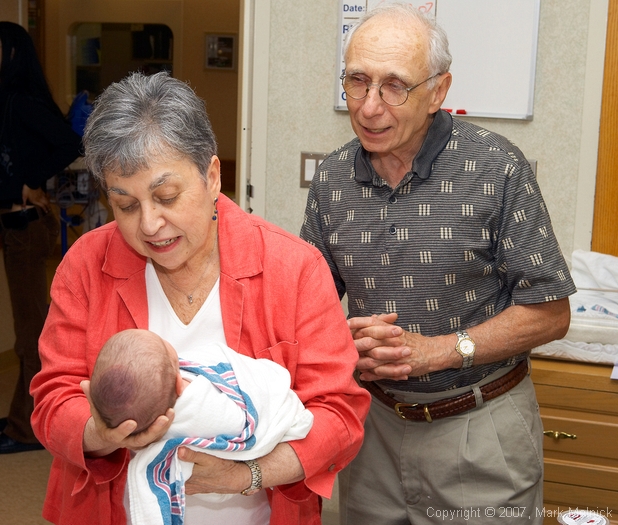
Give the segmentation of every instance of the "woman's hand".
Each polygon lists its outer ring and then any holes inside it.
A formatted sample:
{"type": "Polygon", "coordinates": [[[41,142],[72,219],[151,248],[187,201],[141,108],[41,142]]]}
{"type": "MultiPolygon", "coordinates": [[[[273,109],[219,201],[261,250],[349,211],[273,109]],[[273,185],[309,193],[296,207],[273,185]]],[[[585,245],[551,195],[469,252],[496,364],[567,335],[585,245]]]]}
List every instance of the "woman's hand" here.
{"type": "Polygon", "coordinates": [[[138,425],[134,420],[127,420],[111,430],[101,418],[93,404],[90,395],[90,381],[82,381],[80,385],[89,402],[92,416],[88,421],[84,430],[83,441],[84,451],[94,456],[102,456],[107,455],[120,448],[125,448],[133,450],[138,450],[162,438],[171,425],[175,413],[171,407],[164,415],[159,416],[149,428],[133,436],[131,434],[138,425]]]}
{"type": "Polygon", "coordinates": [[[189,495],[204,493],[237,494],[251,485],[251,472],[247,465],[241,462],[221,459],[211,455],[193,450],[182,446],[179,450],[179,456],[181,460],[194,463],[193,473],[185,485],[185,493],[189,495]]]}
{"type": "MultiPolygon", "coordinates": [[[[206,453],[199,452],[185,447],[180,447],[178,455],[181,460],[194,463],[193,473],[186,483],[185,488],[186,494],[212,493],[227,494],[237,494],[250,487],[252,478],[250,468],[242,462],[220,459],[206,453]]],[[[274,450],[265,456],[257,459],[262,473],[262,487],[271,487],[298,482],[304,479],[305,475],[303,468],[294,450],[290,444],[286,442],[277,444],[274,450]]]]}

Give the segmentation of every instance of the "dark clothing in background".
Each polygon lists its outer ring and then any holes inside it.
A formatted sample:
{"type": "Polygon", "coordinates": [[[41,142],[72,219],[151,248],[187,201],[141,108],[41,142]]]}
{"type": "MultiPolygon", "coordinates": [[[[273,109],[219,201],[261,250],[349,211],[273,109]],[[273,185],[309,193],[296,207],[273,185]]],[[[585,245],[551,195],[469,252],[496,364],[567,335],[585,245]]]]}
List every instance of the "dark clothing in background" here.
{"type": "Polygon", "coordinates": [[[81,139],[71,128],[58,111],[30,96],[12,92],[2,92],[0,96],[0,235],[13,315],[16,338],[14,348],[20,363],[20,371],[4,432],[10,438],[21,443],[38,443],[29,423],[34,404],[28,390],[31,379],[41,369],[37,342],[47,314],[47,285],[46,260],[53,251],[59,231],[58,221],[53,213],[46,213],[39,208],[30,207],[28,215],[20,215],[21,211],[11,211],[13,205],[23,205],[22,189],[25,183],[31,189],[46,188],[47,180],[64,169],[80,155],[81,139]]]}
{"type": "Polygon", "coordinates": [[[70,125],[44,104],[32,97],[15,93],[0,93],[0,208],[9,208],[14,204],[22,204],[22,188],[24,184],[33,189],[44,188],[47,180],[65,168],[80,155],[81,138],[71,129],[70,125]]]}

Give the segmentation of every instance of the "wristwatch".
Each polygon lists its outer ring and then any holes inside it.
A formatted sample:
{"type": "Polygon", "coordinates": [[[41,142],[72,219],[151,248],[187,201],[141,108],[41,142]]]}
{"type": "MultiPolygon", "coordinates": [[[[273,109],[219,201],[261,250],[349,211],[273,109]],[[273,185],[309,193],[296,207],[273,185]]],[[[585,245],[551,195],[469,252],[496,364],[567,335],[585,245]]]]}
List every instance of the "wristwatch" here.
{"type": "Polygon", "coordinates": [[[462,369],[466,369],[472,367],[475,351],[476,345],[469,335],[465,330],[457,331],[456,334],[458,338],[455,349],[463,358],[463,362],[462,369]]]}
{"type": "Polygon", "coordinates": [[[262,489],[262,473],[259,464],[254,460],[241,461],[248,466],[251,472],[251,485],[247,488],[241,491],[241,494],[245,496],[250,496],[258,492],[262,489]]]}

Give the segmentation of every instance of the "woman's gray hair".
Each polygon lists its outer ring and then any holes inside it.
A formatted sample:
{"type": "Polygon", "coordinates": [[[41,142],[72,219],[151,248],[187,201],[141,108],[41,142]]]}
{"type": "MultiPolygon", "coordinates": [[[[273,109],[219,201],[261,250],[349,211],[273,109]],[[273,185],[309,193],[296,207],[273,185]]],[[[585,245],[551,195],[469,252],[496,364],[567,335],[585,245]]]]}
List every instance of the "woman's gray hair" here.
{"type": "Polygon", "coordinates": [[[176,158],[186,158],[195,164],[204,179],[212,158],[217,152],[216,140],[203,102],[186,83],[173,78],[165,71],[149,76],[139,73],[133,73],[121,81],[110,85],[95,101],[93,112],[88,119],[83,138],[86,166],[100,184],[105,187],[104,177],[107,172],[118,172],[122,176],[130,176],[142,169],[147,169],[153,158],[161,155],[176,158]]]}
{"type": "MultiPolygon", "coordinates": [[[[400,20],[408,20],[412,23],[417,22],[426,28],[429,42],[429,50],[427,60],[430,77],[448,72],[452,61],[452,57],[449,50],[448,38],[446,32],[437,23],[435,18],[421,11],[417,8],[408,4],[391,4],[378,7],[366,12],[353,27],[349,32],[346,38],[343,51],[345,57],[351,41],[355,32],[367,21],[377,16],[385,16],[400,20]]],[[[427,84],[428,88],[432,88],[435,83],[436,79],[432,79],[427,84]]]]}

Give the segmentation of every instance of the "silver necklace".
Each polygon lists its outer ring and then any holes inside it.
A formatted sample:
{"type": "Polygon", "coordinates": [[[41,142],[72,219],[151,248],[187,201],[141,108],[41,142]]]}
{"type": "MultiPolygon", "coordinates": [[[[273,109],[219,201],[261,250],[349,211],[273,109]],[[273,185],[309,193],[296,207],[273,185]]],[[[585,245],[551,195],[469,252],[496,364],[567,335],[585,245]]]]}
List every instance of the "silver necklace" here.
{"type": "Polygon", "coordinates": [[[217,236],[215,236],[215,240],[209,258],[208,262],[204,271],[200,277],[194,289],[188,294],[176,285],[168,274],[164,272],[164,274],[172,286],[178,291],[184,295],[186,295],[189,305],[192,305],[194,300],[193,297],[194,294],[197,290],[213,262],[213,255],[215,251],[217,244],[217,236]]]}

